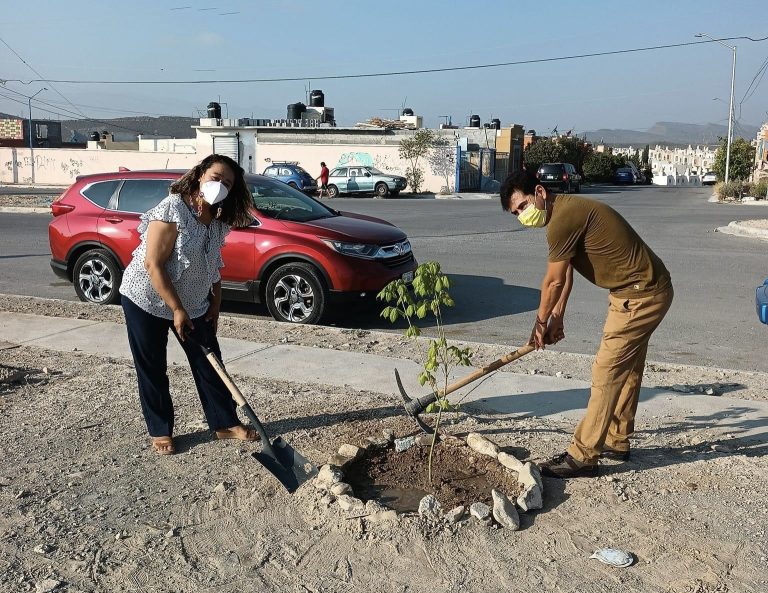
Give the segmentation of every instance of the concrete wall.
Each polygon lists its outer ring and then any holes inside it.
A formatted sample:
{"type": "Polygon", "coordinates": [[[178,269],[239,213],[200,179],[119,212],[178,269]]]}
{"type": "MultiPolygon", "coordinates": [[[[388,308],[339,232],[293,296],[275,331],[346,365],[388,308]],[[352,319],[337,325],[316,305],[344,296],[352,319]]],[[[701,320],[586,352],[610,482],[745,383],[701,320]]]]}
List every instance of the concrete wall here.
{"type": "Polygon", "coordinates": [[[116,171],[122,166],[132,170],[151,169],[189,169],[201,159],[197,154],[163,153],[144,153],[136,151],[125,151],[65,149],[34,149],[34,180],[32,169],[32,159],[29,148],[0,148],[0,183],[11,184],[28,184],[33,183],[53,185],[69,185],[77,175],[116,171]]]}
{"type": "MultiPolygon", "coordinates": [[[[288,144],[262,141],[260,136],[256,147],[255,172],[260,173],[274,161],[296,161],[314,177],[320,174],[320,162],[324,161],[330,169],[347,163],[374,166],[384,172],[404,175],[408,163],[398,158],[398,145],[322,144],[288,144]]],[[[438,193],[446,183],[445,178],[436,175],[432,172],[428,162],[421,160],[420,164],[425,173],[425,179],[420,190],[438,193]]],[[[455,175],[450,175],[448,184],[453,189],[455,175]]],[[[411,191],[410,187],[404,191],[411,191]]]]}

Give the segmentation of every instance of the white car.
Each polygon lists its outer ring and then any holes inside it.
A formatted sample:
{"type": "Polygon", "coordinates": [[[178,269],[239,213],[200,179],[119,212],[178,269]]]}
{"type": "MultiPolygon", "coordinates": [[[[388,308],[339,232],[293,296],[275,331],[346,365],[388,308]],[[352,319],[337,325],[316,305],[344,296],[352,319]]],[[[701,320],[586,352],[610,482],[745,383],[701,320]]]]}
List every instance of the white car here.
{"type": "Polygon", "coordinates": [[[715,173],[710,171],[703,174],[701,178],[702,185],[714,185],[717,181],[717,177],[715,173]]]}

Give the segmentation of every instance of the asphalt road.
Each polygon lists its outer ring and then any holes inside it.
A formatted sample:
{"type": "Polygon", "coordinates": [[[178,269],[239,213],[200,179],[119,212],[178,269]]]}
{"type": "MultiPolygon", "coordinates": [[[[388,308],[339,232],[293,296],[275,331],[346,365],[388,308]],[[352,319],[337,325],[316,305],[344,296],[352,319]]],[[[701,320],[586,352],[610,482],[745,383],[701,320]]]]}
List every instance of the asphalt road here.
{"type": "MultiPolygon", "coordinates": [[[[760,206],[732,206],[708,203],[710,188],[599,187],[586,190],[586,194],[612,205],[631,223],[671,270],[676,295],[673,307],[651,342],[648,359],[750,370],[764,370],[767,366],[762,348],[768,329],[758,323],[754,305],[754,288],[768,276],[765,258],[766,242],[716,233],[712,230],[735,219],[768,218],[768,209],[760,206]]],[[[343,198],[334,200],[333,207],[383,217],[407,231],[419,261],[438,260],[454,282],[452,293],[457,305],[446,314],[451,338],[520,345],[528,339],[538,303],[540,281],[547,260],[544,230],[523,229],[512,216],[501,211],[498,200],[380,200],[343,198]]],[[[76,299],[72,287],[56,278],[50,270],[46,228],[50,215],[0,214],[0,292],[36,296],[76,299]]],[[[598,346],[607,306],[607,293],[577,277],[566,315],[566,339],[555,349],[592,354],[598,346]]],[[[332,322],[338,325],[389,330],[393,328],[371,312],[359,312],[350,317],[339,316],[332,322]]],[[[231,313],[267,316],[264,307],[233,304],[226,306],[231,313]]]]}

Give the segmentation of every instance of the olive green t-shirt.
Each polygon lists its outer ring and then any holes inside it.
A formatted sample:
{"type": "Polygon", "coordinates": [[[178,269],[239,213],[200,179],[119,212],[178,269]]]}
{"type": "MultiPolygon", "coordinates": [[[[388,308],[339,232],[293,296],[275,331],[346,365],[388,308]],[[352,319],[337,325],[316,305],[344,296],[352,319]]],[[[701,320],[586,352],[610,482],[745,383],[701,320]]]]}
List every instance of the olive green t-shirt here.
{"type": "Polygon", "coordinates": [[[620,214],[602,202],[569,195],[558,195],[554,204],[551,218],[547,226],[547,238],[549,246],[549,262],[570,260],[575,270],[595,285],[608,289],[618,297],[638,297],[647,296],[665,288],[670,284],[670,275],[663,263],[620,214]]]}

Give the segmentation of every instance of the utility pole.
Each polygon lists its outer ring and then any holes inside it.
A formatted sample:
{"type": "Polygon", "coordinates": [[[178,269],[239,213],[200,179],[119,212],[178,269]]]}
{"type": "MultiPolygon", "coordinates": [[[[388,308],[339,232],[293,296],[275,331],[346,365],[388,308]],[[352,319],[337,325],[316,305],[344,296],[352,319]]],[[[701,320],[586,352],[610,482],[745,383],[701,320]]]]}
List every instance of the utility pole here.
{"type": "Polygon", "coordinates": [[[33,151],[33,135],[32,112],[32,108],[31,103],[33,98],[43,91],[48,89],[44,87],[28,98],[29,116],[29,146],[30,150],[31,172],[31,183],[34,184],[35,182],[35,163],[33,151]]]}
{"type": "Polygon", "coordinates": [[[729,183],[730,163],[732,136],[734,108],[733,104],[734,100],[735,75],[737,51],[737,47],[729,45],[704,33],[699,33],[694,37],[705,37],[724,46],[732,51],[732,68],[731,85],[729,107],[728,130],[726,157],[725,182],[729,183]]]}

